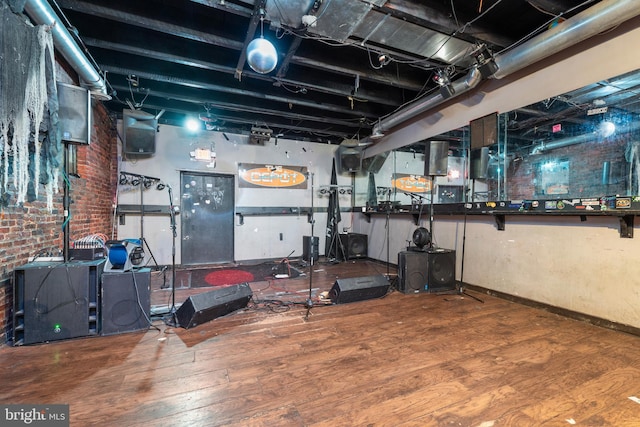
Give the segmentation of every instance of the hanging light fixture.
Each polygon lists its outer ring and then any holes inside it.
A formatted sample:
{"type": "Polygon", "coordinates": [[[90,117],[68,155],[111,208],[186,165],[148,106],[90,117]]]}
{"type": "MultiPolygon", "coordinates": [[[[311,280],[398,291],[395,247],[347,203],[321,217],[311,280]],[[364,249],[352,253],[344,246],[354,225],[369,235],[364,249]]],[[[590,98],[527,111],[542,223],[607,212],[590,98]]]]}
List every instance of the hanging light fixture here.
{"type": "Polygon", "coordinates": [[[264,38],[263,31],[263,26],[265,14],[264,9],[260,9],[260,19],[261,33],[260,37],[253,40],[248,44],[246,52],[247,54],[247,61],[250,67],[256,72],[262,74],[266,74],[272,71],[276,67],[278,59],[277,51],[272,43],[264,38]]]}

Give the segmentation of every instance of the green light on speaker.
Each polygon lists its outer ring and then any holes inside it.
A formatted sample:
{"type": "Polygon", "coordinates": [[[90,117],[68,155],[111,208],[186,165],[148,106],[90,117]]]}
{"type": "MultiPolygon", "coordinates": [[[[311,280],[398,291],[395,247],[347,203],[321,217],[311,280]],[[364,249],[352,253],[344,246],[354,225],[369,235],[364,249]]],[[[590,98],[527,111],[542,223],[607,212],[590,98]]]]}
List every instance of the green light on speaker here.
{"type": "Polygon", "coordinates": [[[60,333],[61,331],[61,325],[59,324],[55,324],[54,327],[54,333],[60,333]]]}

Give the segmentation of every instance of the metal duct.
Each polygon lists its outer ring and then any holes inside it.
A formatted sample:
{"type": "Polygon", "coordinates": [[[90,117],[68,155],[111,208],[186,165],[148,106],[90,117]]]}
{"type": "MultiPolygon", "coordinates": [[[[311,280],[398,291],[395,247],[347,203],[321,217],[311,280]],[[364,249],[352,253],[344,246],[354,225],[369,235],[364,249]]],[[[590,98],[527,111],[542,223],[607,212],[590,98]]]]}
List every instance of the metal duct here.
{"type": "Polygon", "coordinates": [[[491,76],[498,79],[503,78],[530,65],[622,23],[640,14],[640,8],[637,0],[604,0],[524,43],[515,49],[502,55],[496,55],[495,60],[498,70],[491,76]]]}
{"type": "Polygon", "coordinates": [[[37,25],[45,25],[51,27],[54,45],[80,77],[94,96],[99,99],[110,99],[106,89],[106,85],[104,81],[87,58],[46,0],[26,0],[24,10],[37,25]]]}
{"type": "MultiPolygon", "coordinates": [[[[397,112],[390,115],[383,119],[373,127],[372,135],[378,133],[383,134],[385,130],[390,129],[442,103],[451,97],[443,96],[442,90],[428,97],[416,101],[397,112]]],[[[474,65],[464,78],[452,82],[451,85],[453,96],[458,96],[470,90],[478,85],[482,79],[480,71],[474,65]]]]}
{"type": "MultiPolygon", "coordinates": [[[[507,53],[494,57],[498,69],[491,77],[500,79],[560,51],[616,26],[640,14],[640,8],[637,0],[603,0],[603,1],[578,14],[553,28],[533,38],[507,53]]],[[[439,105],[449,98],[443,97],[439,92],[428,97],[416,101],[405,108],[382,119],[373,127],[372,134],[382,133],[426,111],[439,105]]],[[[481,79],[480,73],[474,68],[464,78],[451,83],[455,90],[453,98],[463,94],[479,84],[481,79]]]]}

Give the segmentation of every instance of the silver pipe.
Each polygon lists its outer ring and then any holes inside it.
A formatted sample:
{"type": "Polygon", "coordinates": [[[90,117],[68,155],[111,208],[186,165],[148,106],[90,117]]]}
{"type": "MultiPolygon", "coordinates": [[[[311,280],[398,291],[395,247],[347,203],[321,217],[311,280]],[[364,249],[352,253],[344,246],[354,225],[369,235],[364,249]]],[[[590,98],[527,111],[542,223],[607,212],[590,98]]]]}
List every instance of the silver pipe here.
{"type": "Polygon", "coordinates": [[[26,0],[24,8],[29,17],[38,25],[45,25],[51,28],[54,44],[58,50],[76,72],[94,96],[100,99],[110,99],[106,87],[104,80],[99,74],[75,41],[62,22],[51,7],[46,0],[26,0]]]}
{"type": "MultiPolygon", "coordinates": [[[[378,124],[374,125],[372,134],[381,133],[394,127],[405,121],[442,103],[450,98],[442,96],[441,91],[423,99],[420,99],[408,105],[403,109],[380,120],[378,124]]],[[[459,96],[470,90],[479,84],[481,80],[481,72],[474,66],[464,78],[459,79],[451,83],[454,95],[452,96],[459,96]]]]}
{"type": "Polygon", "coordinates": [[[506,53],[494,56],[498,69],[492,77],[500,79],[554,54],[622,23],[640,14],[640,2],[636,0],[604,0],[597,4],[535,37],[525,42],[518,47],[506,53]]]}

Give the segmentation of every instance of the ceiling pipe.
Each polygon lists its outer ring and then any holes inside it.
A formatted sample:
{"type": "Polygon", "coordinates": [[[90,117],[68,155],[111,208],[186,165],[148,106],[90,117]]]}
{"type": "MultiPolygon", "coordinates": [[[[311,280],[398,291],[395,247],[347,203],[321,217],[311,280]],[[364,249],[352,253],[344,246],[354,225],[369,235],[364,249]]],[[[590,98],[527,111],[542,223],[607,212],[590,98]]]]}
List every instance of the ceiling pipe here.
{"type": "Polygon", "coordinates": [[[24,10],[33,21],[38,25],[45,25],[50,27],[52,34],[55,47],[62,55],[76,72],[85,85],[97,99],[106,100],[111,99],[107,92],[105,81],[99,74],[75,41],[67,29],[46,0],[26,0],[24,10]]]}
{"type": "Polygon", "coordinates": [[[495,56],[495,61],[498,68],[492,77],[500,79],[535,63],[554,54],[618,25],[640,14],[640,8],[637,0],[604,0],[599,3],[529,40],[511,51],[495,56]]]}
{"type": "MultiPolygon", "coordinates": [[[[537,36],[508,52],[500,55],[496,55],[494,59],[497,70],[490,77],[500,79],[505,77],[530,65],[624,22],[640,14],[640,8],[637,0],[604,0],[537,36]]],[[[389,130],[450,99],[440,92],[413,102],[406,107],[380,120],[373,126],[372,134],[380,135],[389,130]]],[[[452,83],[454,90],[452,96],[457,97],[469,91],[479,84],[482,79],[482,74],[474,67],[465,77],[452,83]]]]}
{"type": "MultiPolygon", "coordinates": [[[[450,98],[442,90],[429,96],[411,103],[401,110],[382,119],[373,127],[372,135],[383,135],[385,131],[390,129],[426,111],[439,105],[450,98]]],[[[482,81],[482,76],[478,68],[474,66],[470,70],[465,77],[450,83],[452,96],[459,96],[469,91],[478,85],[482,81]]]]}

